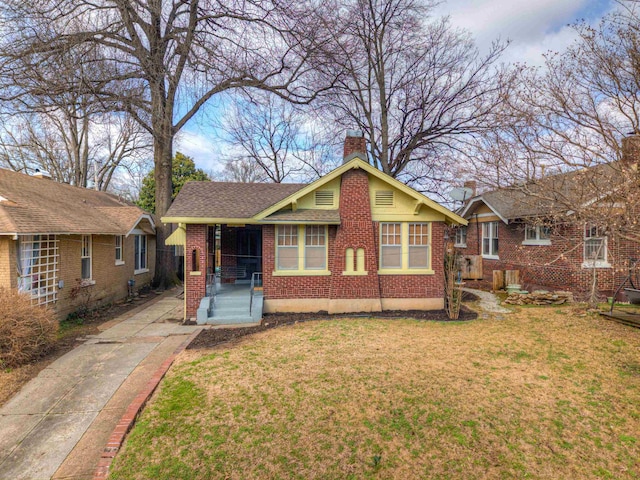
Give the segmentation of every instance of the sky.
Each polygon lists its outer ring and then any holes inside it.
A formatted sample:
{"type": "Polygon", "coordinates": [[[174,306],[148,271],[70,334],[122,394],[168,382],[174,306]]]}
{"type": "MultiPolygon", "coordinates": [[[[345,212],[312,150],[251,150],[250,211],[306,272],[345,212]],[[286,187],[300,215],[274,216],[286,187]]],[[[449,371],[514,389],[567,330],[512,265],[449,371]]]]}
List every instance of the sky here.
{"type": "MultiPolygon", "coordinates": [[[[617,5],[615,0],[448,0],[437,7],[435,14],[439,16],[448,15],[453,26],[468,30],[474,38],[480,51],[486,51],[497,38],[503,41],[509,40],[510,44],[503,57],[505,63],[518,62],[530,65],[543,65],[543,54],[549,51],[563,51],[575,38],[575,33],[570,25],[581,19],[594,25],[617,5]]],[[[176,143],[176,149],[193,158],[197,166],[208,172],[221,170],[222,166],[219,161],[222,147],[209,126],[205,115],[202,120],[191,122],[181,133],[176,143]]]]}

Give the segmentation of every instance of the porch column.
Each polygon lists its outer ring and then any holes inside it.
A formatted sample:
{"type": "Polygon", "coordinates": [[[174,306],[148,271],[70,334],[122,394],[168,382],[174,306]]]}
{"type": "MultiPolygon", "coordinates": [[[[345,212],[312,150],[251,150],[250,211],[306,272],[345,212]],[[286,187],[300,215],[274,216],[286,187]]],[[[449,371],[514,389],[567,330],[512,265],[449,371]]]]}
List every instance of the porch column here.
{"type": "Polygon", "coordinates": [[[195,318],[201,299],[206,295],[207,263],[207,225],[200,225],[188,224],[186,228],[185,263],[186,268],[185,285],[186,311],[186,318],[195,318]]]}

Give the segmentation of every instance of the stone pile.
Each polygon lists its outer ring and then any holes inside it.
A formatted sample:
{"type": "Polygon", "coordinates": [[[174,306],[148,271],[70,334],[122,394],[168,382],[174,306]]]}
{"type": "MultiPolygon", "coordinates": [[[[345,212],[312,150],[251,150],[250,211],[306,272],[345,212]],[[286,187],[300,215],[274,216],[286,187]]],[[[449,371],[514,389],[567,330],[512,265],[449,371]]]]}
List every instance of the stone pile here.
{"type": "Polygon", "coordinates": [[[573,302],[573,295],[571,292],[561,291],[554,292],[542,291],[535,291],[531,293],[511,293],[503,303],[510,305],[559,305],[571,303],[573,302]]]}

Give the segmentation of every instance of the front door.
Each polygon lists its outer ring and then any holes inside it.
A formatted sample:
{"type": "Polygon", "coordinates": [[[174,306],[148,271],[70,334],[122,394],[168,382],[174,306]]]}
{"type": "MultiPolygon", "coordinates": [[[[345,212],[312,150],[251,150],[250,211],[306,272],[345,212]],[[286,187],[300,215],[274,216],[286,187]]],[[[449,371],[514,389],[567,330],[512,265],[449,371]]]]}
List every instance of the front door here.
{"type": "Polygon", "coordinates": [[[238,277],[238,280],[245,280],[250,281],[253,273],[262,271],[262,230],[260,226],[247,226],[237,230],[237,246],[236,250],[237,254],[237,264],[239,272],[246,272],[244,278],[238,277]]]}

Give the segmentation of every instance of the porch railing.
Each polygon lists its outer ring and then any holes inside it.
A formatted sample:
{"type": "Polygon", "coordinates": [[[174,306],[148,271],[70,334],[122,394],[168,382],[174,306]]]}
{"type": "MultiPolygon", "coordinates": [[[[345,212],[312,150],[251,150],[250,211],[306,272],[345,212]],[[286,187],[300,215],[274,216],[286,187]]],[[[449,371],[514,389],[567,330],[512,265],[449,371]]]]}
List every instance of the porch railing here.
{"type": "Polygon", "coordinates": [[[254,293],[256,287],[262,287],[262,272],[253,272],[251,279],[250,290],[250,301],[249,310],[250,316],[252,313],[252,309],[254,293]]]}

